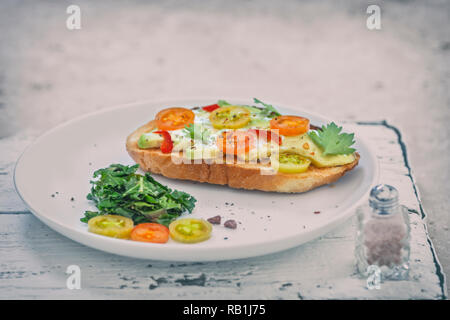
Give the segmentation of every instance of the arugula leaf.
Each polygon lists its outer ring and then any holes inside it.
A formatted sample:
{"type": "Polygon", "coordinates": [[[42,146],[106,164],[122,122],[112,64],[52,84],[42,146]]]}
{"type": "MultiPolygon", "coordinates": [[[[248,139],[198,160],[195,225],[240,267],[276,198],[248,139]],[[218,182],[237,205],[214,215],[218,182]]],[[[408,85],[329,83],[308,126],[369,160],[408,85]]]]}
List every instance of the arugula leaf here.
{"type": "Polygon", "coordinates": [[[219,105],[219,107],[228,106],[226,105],[231,105],[231,104],[224,100],[218,100],[217,105],[219,105]]]}
{"type": "Polygon", "coordinates": [[[323,154],[327,155],[350,154],[356,151],[354,148],[349,147],[355,143],[354,138],[354,133],[349,134],[347,133],[339,133],[342,131],[342,127],[339,127],[333,122],[326,126],[322,126],[321,130],[308,132],[309,137],[323,150],[323,154]]]}
{"type": "Polygon", "coordinates": [[[281,116],[281,114],[271,105],[265,103],[256,98],[254,98],[254,102],[260,104],[264,106],[264,110],[263,108],[260,114],[264,116],[273,118],[277,116],[281,116]]]}
{"type": "Polygon", "coordinates": [[[209,138],[210,138],[210,134],[209,130],[201,125],[197,124],[190,124],[189,126],[185,126],[184,131],[185,136],[193,140],[198,140],[204,143],[208,142],[209,138]]]}
{"type": "Polygon", "coordinates": [[[99,211],[86,211],[80,221],[87,223],[93,217],[106,214],[112,214],[124,216],[132,219],[135,224],[152,221],[161,221],[166,226],[184,212],[192,212],[195,206],[196,199],[190,195],[184,192],[176,190],[172,190],[158,182],[148,173],[144,175],[137,174],[138,165],[130,166],[126,166],[118,164],[113,164],[106,168],[100,169],[94,172],[94,180],[90,182],[92,185],[91,192],[87,195],[87,199],[93,201],[99,211]]]}
{"type": "Polygon", "coordinates": [[[173,213],[166,213],[157,218],[156,221],[158,223],[167,226],[174,220],[179,216],[173,213]]]}

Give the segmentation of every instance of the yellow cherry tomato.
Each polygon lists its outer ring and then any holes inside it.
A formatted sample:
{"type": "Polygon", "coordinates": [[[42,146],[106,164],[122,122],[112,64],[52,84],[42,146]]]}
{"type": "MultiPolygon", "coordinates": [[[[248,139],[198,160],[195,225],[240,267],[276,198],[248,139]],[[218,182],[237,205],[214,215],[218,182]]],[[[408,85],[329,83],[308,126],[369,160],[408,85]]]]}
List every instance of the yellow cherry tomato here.
{"type": "Polygon", "coordinates": [[[278,172],[287,173],[301,173],[307,171],[311,163],[310,160],[297,154],[289,153],[280,153],[277,160],[277,155],[274,155],[272,159],[272,164],[278,165],[278,172]]]}
{"type": "Polygon", "coordinates": [[[202,219],[188,218],[174,220],[169,226],[170,237],[171,236],[173,240],[184,243],[195,243],[199,242],[204,241],[210,238],[212,230],[212,225],[207,221],[202,219]]]}
{"type": "Polygon", "coordinates": [[[115,238],[128,239],[134,226],[133,220],[122,216],[116,215],[102,215],[91,218],[88,222],[88,231],[98,234],[106,236],[115,238]]]}
{"type": "Polygon", "coordinates": [[[230,106],[226,105],[215,110],[210,114],[209,118],[214,128],[219,129],[237,129],[245,127],[251,120],[251,115],[250,111],[246,108],[237,106],[230,106]]]}

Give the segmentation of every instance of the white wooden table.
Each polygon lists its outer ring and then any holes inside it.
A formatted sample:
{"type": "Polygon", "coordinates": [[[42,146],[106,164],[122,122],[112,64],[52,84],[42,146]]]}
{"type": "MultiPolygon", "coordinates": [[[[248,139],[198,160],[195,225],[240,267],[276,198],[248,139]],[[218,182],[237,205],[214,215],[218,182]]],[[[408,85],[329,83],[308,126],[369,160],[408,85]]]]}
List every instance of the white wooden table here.
{"type": "Polygon", "coordinates": [[[380,165],[379,182],[391,184],[400,190],[401,202],[409,208],[411,223],[411,264],[410,281],[382,282],[380,289],[368,290],[366,280],[358,278],[355,274],[353,257],[355,221],[351,219],[332,232],[314,241],[283,252],[250,259],[203,263],[168,262],[137,260],[105,253],[84,246],[62,236],[47,227],[31,214],[16,194],[13,184],[13,173],[15,162],[22,151],[35,137],[34,133],[26,132],[0,140],[0,299],[257,299],[442,299],[447,297],[445,278],[427,231],[426,219],[407,159],[406,148],[397,129],[385,123],[354,123],[355,130],[375,146],[380,165]],[[67,275],[66,270],[69,265],[78,265],[81,269],[81,290],[69,290],[66,286],[67,275]]]}

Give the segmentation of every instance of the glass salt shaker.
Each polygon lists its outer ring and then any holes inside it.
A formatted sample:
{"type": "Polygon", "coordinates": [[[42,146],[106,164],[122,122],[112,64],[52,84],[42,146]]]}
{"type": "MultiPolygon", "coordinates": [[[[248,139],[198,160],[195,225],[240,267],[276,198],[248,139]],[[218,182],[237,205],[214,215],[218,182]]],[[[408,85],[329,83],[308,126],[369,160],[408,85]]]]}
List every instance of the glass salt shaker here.
{"type": "Polygon", "coordinates": [[[371,191],[368,203],[358,208],[357,213],[358,225],[357,223],[356,246],[355,252],[356,258],[356,266],[360,275],[367,278],[374,269],[379,270],[381,278],[381,280],[401,280],[408,279],[410,247],[409,241],[410,237],[410,230],[408,210],[398,202],[398,192],[393,186],[382,184],[374,187],[371,191]]]}

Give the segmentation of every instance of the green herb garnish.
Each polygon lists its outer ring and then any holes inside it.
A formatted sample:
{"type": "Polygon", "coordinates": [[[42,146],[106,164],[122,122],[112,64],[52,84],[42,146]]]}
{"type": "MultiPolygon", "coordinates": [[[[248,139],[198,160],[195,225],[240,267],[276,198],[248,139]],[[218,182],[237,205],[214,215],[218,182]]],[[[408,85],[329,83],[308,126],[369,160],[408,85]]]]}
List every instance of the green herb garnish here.
{"type": "Polygon", "coordinates": [[[86,211],[84,217],[80,219],[83,222],[87,223],[90,218],[100,215],[109,214],[119,215],[130,218],[137,224],[147,222],[156,222],[167,226],[185,211],[191,213],[195,206],[196,199],[190,195],[182,191],[172,190],[156,181],[149,173],[142,175],[136,173],[138,165],[130,166],[126,166],[118,164],[113,164],[108,167],[95,171],[93,178],[99,178],[91,182],[92,186],[91,191],[87,196],[87,199],[92,200],[95,204],[99,211],[86,211]]]}
{"type": "Polygon", "coordinates": [[[342,131],[342,127],[339,127],[333,122],[326,126],[322,126],[321,130],[314,131],[308,132],[309,137],[322,149],[324,155],[351,154],[357,150],[349,147],[355,143],[353,133],[350,134],[346,133],[339,133],[342,131]]]}
{"type": "Polygon", "coordinates": [[[262,109],[261,114],[261,115],[272,118],[277,116],[281,116],[281,114],[271,105],[265,103],[256,98],[254,98],[254,102],[263,106],[264,106],[264,109],[262,109]]]}
{"type": "Polygon", "coordinates": [[[183,131],[185,136],[193,140],[197,140],[202,142],[204,143],[208,142],[208,141],[210,137],[210,131],[206,128],[199,124],[191,124],[188,126],[186,125],[183,131]]]}
{"type": "Polygon", "coordinates": [[[231,104],[224,100],[218,100],[217,105],[219,105],[221,107],[229,105],[231,105],[231,104]]]}

